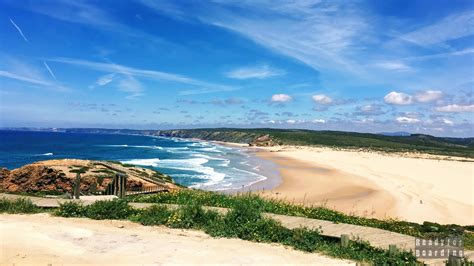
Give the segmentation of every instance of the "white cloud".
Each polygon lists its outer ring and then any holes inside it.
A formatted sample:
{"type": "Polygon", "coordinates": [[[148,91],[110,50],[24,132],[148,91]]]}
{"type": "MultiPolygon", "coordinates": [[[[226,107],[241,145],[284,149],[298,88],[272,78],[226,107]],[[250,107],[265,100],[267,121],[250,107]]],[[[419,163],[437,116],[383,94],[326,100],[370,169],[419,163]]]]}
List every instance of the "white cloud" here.
{"type": "Polygon", "coordinates": [[[402,105],[407,105],[412,103],[413,101],[413,97],[407,94],[398,92],[392,91],[384,97],[384,101],[389,104],[402,105]]]}
{"type": "Polygon", "coordinates": [[[285,74],[285,72],[279,69],[274,69],[267,65],[262,65],[258,66],[248,67],[243,67],[235,69],[224,74],[228,77],[236,79],[253,79],[251,78],[260,79],[264,79],[276,76],[285,74]]]}
{"type": "Polygon", "coordinates": [[[10,21],[12,24],[16,29],[24,40],[26,42],[28,42],[28,40],[24,34],[21,28],[10,18],[10,21]]]}
{"type": "Polygon", "coordinates": [[[434,109],[439,112],[453,112],[457,113],[462,112],[474,112],[474,104],[468,105],[464,105],[452,104],[450,105],[449,105],[437,107],[434,109]]]}
{"type": "Polygon", "coordinates": [[[314,101],[319,104],[327,105],[332,103],[333,101],[333,99],[328,96],[323,94],[318,94],[320,95],[313,95],[312,97],[313,101],[314,101]]]}
{"type": "Polygon", "coordinates": [[[290,124],[294,124],[298,121],[291,119],[287,120],[286,119],[286,123],[290,124]]]}
{"type": "Polygon", "coordinates": [[[412,124],[420,122],[420,120],[416,118],[404,117],[397,117],[396,120],[398,123],[407,124],[412,124]]]}
{"type": "Polygon", "coordinates": [[[286,94],[276,94],[271,97],[271,101],[274,102],[283,103],[288,102],[292,100],[292,97],[286,94]]]}
{"type": "Polygon", "coordinates": [[[454,125],[454,122],[445,118],[442,119],[442,120],[444,124],[451,125],[449,126],[454,125]]]}
{"type": "Polygon", "coordinates": [[[428,90],[419,93],[415,95],[415,99],[416,101],[424,103],[434,101],[440,99],[443,95],[443,93],[441,91],[437,90],[428,90]]]}
{"type": "Polygon", "coordinates": [[[327,122],[323,119],[315,119],[311,122],[317,124],[323,124],[327,122]]]}

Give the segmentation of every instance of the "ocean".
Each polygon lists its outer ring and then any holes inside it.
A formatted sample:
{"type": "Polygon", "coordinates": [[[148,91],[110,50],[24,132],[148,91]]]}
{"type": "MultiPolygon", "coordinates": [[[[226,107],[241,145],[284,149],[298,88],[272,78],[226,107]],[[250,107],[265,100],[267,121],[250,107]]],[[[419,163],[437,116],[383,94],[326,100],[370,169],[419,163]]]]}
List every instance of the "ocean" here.
{"type": "Polygon", "coordinates": [[[131,135],[95,134],[18,131],[0,131],[0,167],[5,167],[11,170],[36,161],[68,158],[98,160],[111,160],[143,167],[152,168],[169,175],[178,183],[190,187],[213,191],[236,190],[245,188],[267,179],[262,170],[262,165],[270,163],[257,158],[243,149],[218,145],[210,142],[158,137],[131,135]]]}

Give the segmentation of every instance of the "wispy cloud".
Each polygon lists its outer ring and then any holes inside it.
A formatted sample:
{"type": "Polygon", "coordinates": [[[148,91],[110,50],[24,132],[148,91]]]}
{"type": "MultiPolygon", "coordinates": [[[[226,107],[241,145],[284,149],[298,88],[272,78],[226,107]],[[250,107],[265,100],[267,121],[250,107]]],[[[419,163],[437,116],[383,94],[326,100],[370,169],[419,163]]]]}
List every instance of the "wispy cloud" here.
{"type": "Polygon", "coordinates": [[[110,63],[96,62],[78,59],[66,58],[49,58],[48,61],[58,62],[73,65],[79,66],[104,72],[120,73],[129,76],[146,78],[158,81],[168,81],[186,84],[189,85],[201,88],[181,91],[181,95],[200,94],[215,92],[236,90],[238,88],[229,86],[210,83],[198,80],[177,74],[151,70],[134,68],[118,64],[110,63]]]}
{"type": "Polygon", "coordinates": [[[399,37],[402,39],[422,46],[431,45],[447,41],[464,37],[469,36],[474,34],[474,27],[468,25],[474,24],[474,11],[468,11],[462,13],[454,14],[450,15],[435,23],[406,34],[399,37]]]}
{"type": "Polygon", "coordinates": [[[264,79],[285,74],[285,71],[279,69],[273,68],[272,69],[269,65],[265,64],[265,65],[254,66],[248,67],[241,67],[225,73],[226,76],[230,78],[237,79],[264,79]]]}
{"type": "Polygon", "coordinates": [[[0,70],[0,77],[16,80],[29,83],[31,84],[43,86],[54,89],[58,91],[70,91],[70,89],[66,87],[59,85],[40,79],[19,75],[18,74],[7,71],[0,70]]]}
{"type": "Polygon", "coordinates": [[[10,21],[12,24],[16,29],[24,40],[26,42],[28,42],[28,40],[24,34],[21,28],[10,18],[10,21]]]}
{"type": "Polygon", "coordinates": [[[398,71],[407,71],[412,69],[410,66],[403,62],[399,61],[384,61],[380,62],[377,62],[373,64],[374,66],[385,69],[389,70],[398,71]]]}
{"type": "Polygon", "coordinates": [[[95,28],[123,34],[131,37],[142,38],[155,42],[160,43],[164,42],[164,40],[153,35],[146,33],[139,28],[135,28],[122,23],[120,19],[115,17],[108,9],[102,7],[98,4],[94,4],[93,1],[81,1],[59,0],[54,2],[46,0],[37,0],[30,3],[20,3],[17,1],[9,1],[12,5],[27,9],[27,10],[53,18],[58,20],[85,25],[95,28]]]}
{"type": "Polygon", "coordinates": [[[45,67],[51,76],[56,80],[57,80],[56,76],[55,75],[47,63],[43,61],[43,63],[45,67]]]}
{"type": "Polygon", "coordinates": [[[116,74],[114,73],[110,73],[112,74],[107,74],[100,77],[99,77],[95,83],[95,86],[104,86],[112,82],[113,81],[116,74]]]}
{"type": "MultiPolygon", "coordinates": [[[[352,49],[356,47],[367,29],[367,25],[356,5],[344,2],[312,0],[287,2],[283,1],[216,1],[201,7],[201,11],[187,15],[206,23],[221,27],[238,33],[262,45],[282,54],[298,60],[317,70],[326,69],[357,72],[361,69],[347,55],[352,49]],[[239,9],[244,12],[234,12],[239,9]]],[[[183,18],[184,14],[179,8],[168,1],[143,1],[143,3],[159,12],[175,17],[183,18]],[[167,8],[161,8],[165,3],[167,8]]]]}

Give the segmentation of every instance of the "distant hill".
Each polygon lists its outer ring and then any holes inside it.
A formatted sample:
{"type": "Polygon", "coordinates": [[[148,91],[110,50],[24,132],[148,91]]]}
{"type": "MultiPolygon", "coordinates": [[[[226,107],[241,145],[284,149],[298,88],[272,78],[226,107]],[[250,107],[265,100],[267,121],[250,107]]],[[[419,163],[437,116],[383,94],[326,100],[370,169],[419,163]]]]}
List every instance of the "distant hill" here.
{"type": "Polygon", "coordinates": [[[412,134],[408,132],[399,131],[401,132],[384,132],[376,133],[380,135],[391,136],[409,136],[412,134]]]}
{"type": "MultiPolygon", "coordinates": [[[[185,138],[194,138],[198,139],[242,143],[258,146],[289,145],[296,145],[307,146],[314,145],[347,148],[356,148],[376,150],[390,152],[421,152],[441,155],[458,156],[474,158],[474,138],[459,138],[437,137],[421,134],[399,135],[391,135],[335,131],[320,131],[296,129],[278,129],[264,128],[252,129],[230,128],[210,128],[194,129],[172,130],[142,130],[120,129],[78,128],[72,128],[68,129],[53,129],[56,131],[75,133],[127,134],[133,134],[185,138]]],[[[405,132],[394,132],[397,133],[407,133],[405,132]]]]}

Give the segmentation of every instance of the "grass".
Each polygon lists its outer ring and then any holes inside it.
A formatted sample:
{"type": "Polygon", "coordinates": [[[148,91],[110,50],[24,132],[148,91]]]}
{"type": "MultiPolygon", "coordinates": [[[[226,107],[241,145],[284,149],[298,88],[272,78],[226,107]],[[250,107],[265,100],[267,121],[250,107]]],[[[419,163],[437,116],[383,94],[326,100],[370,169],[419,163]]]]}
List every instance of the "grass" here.
{"type": "Polygon", "coordinates": [[[78,168],[74,169],[68,171],[71,173],[81,173],[79,174],[86,173],[88,171],[89,171],[90,168],[86,166],[80,167],[82,166],[78,166],[81,168],[78,168]]]}
{"type": "Polygon", "coordinates": [[[19,213],[28,213],[28,214],[40,212],[42,210],[33,204],[31,200],[23,198],[12,200],[4,198],[0,198],[0,213],[18,214],[19,213]]]}
{"type": "Polygon", "coordinates": [[[306,207],[301,205],[297,205],[278,200],[264,199],[256,195],[248,194],[234,196],[211,192],[196,190],[181,190],[168,193],[162,193],[150,195],[142,195],[132,196],[131,200],[136,202],[159,203],[163,203],[184,205],[190,202],[203,206],[208,206],[229,208],[233,208],[243,202],[250,202],[263,212],[294,216],[298,216],[329,221],[373,227],[417,237],[425,237],[455,235],[463,235],[465,246],[467,248],[474,249],[474,234],[463,227],[458,225],[443,225],[427,222],[420,224],[392,219],[388,220],[383,220],[347,215],[337,211],[322,207],[306,207]]]}
{"type": "Polygon", "coordinates": [[[236,204],[233,209],[224,215],[211,211],[205,210],[198,204],[194,203],[183,205],[179,209],[171,210],[163,206],[155,206],[142,210],[134,210],[125,206],[127,202],[123,200],[99,201],[87,207],[74,202],[63,204],[54,214],[65,217],[86,217],[94,219],[126,219],[146,225],[164,225],[172,228],[193,229],[201,230],[214,237],[237,238],[250,241],[268,243],[277,243],[292,247],[296,249],[308,252],[319,252],[333,257],[372,262],[377,265],[410,265],[416,263],[416,258],[409,252],[400,252],[394,255],[389,255],[386,251],[372,247],[366,243],[358,242],[350,242],[349,247],[342,247],[338,239],[321,236],[318,231],[301,228],[291,230],[284,227],[277,221],[263,217],[260,206],[249,199],[236,204]],[[118,211],[119,215],[114,214],[118,211]]]}

